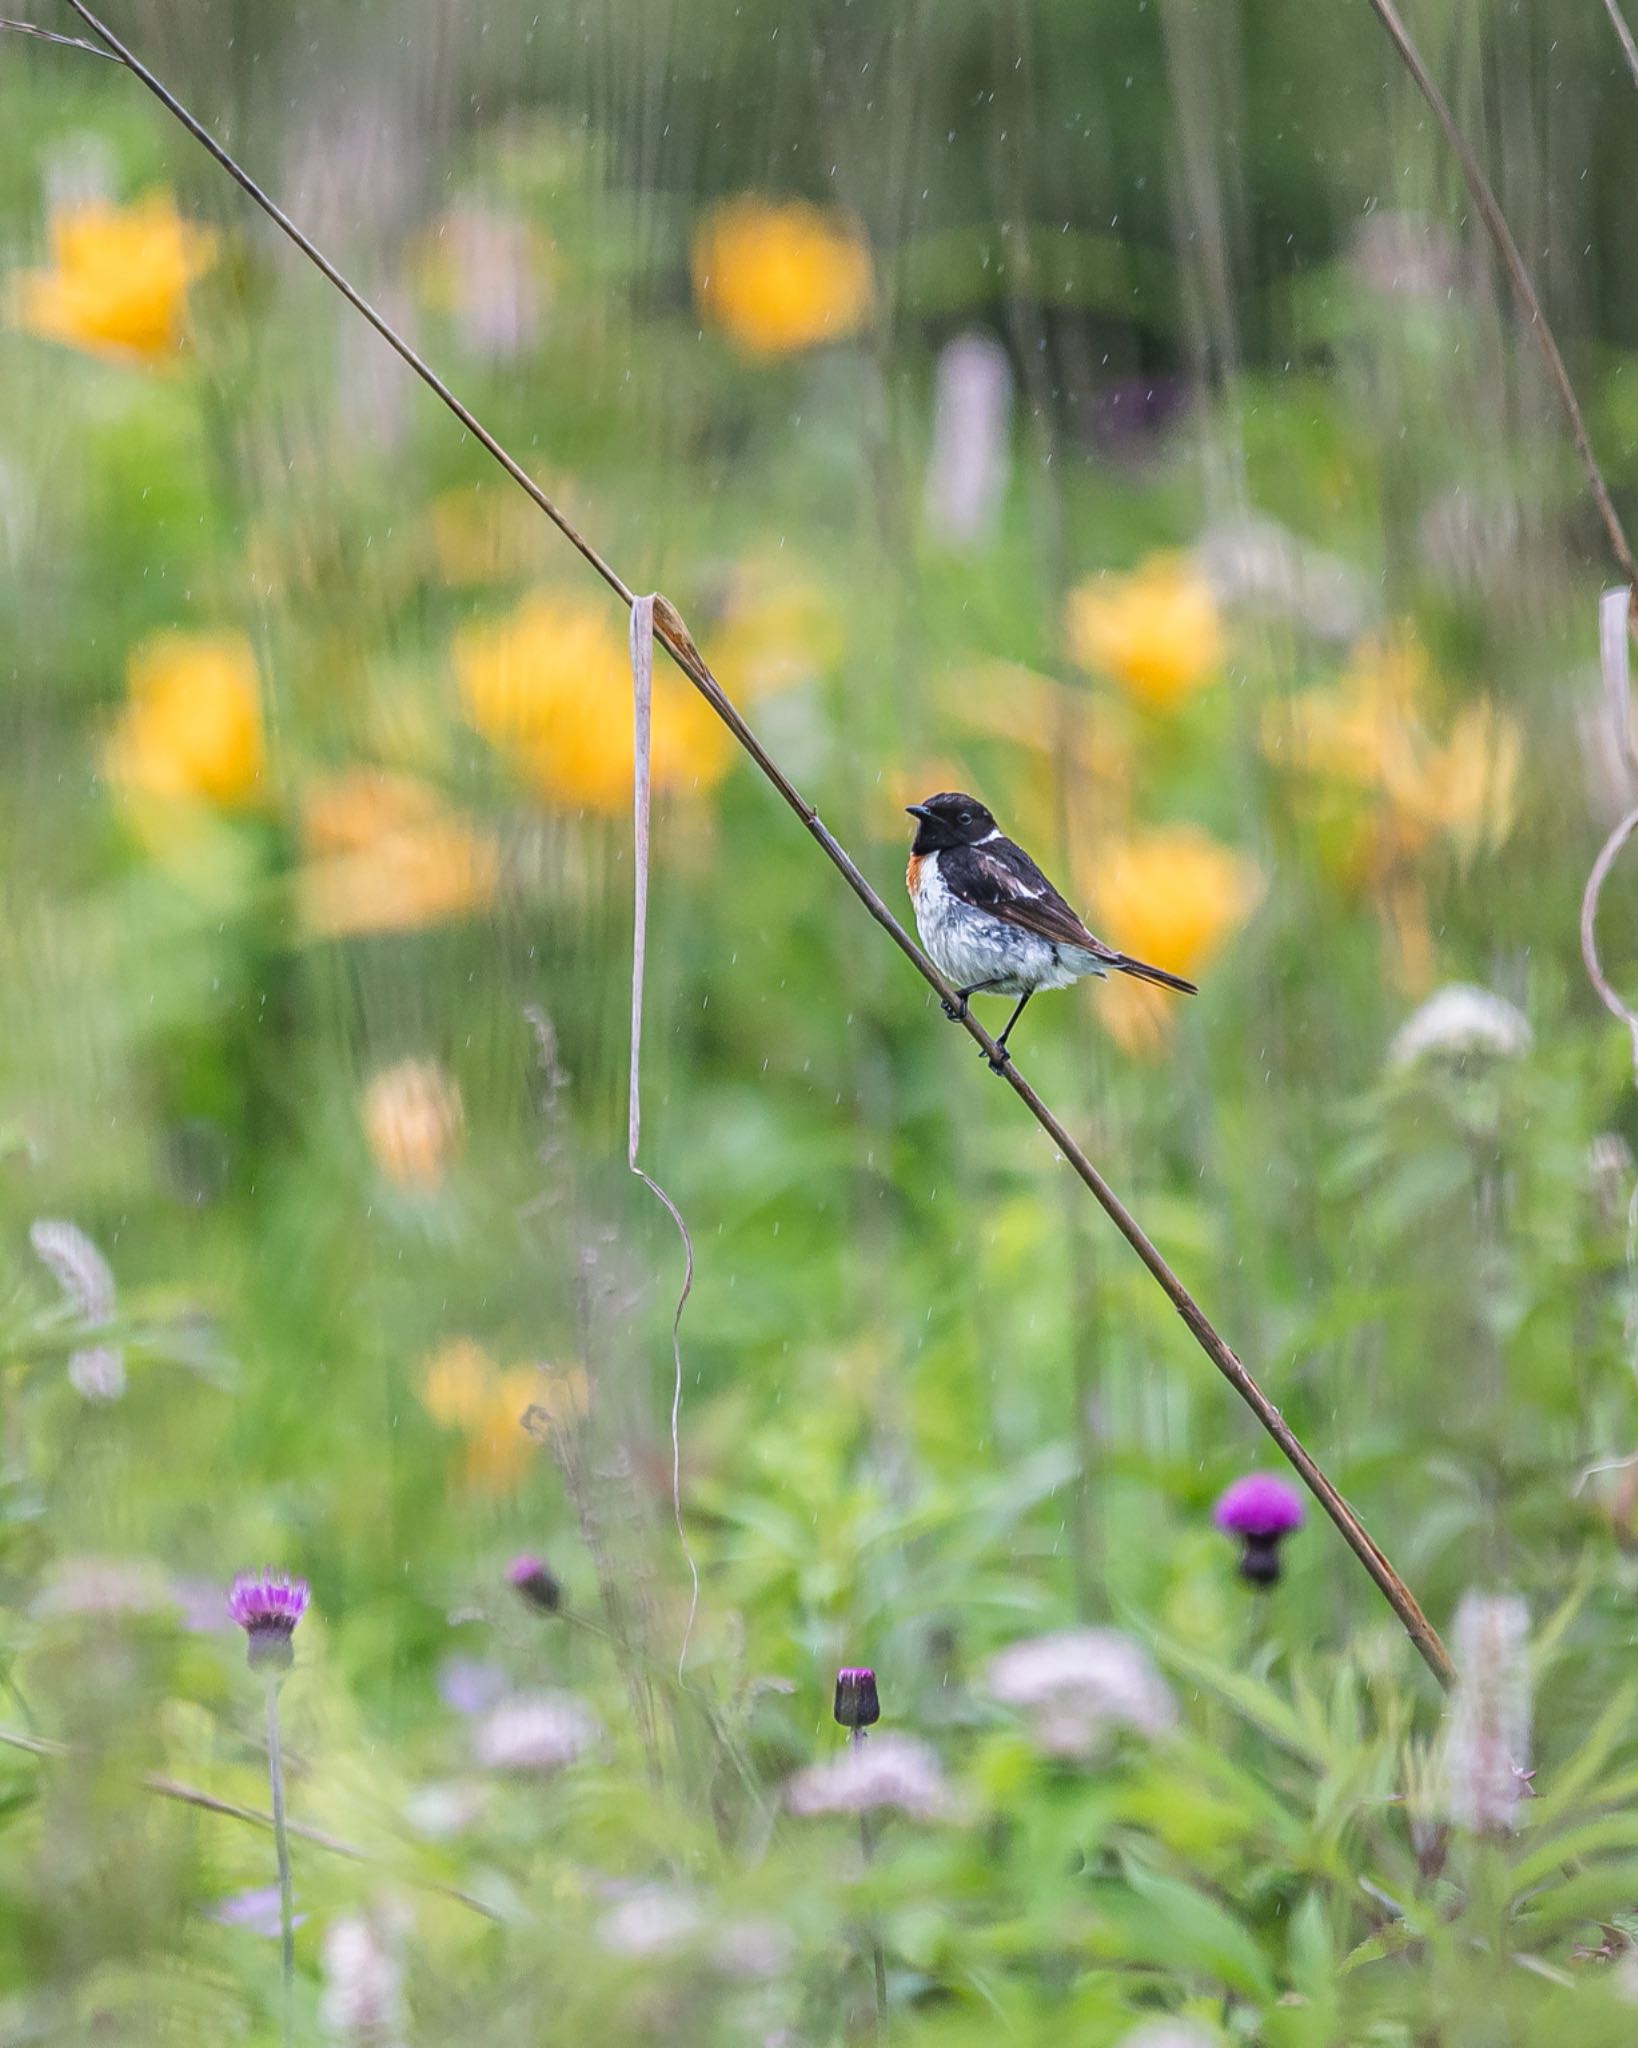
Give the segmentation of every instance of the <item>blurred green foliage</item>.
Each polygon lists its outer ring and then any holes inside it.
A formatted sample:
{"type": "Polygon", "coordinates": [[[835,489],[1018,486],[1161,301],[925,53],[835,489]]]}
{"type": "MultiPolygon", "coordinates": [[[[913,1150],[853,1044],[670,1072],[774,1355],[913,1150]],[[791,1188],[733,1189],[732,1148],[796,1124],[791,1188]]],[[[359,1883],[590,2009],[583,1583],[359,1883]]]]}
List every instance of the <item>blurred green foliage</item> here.
{"type": "MultiPolygon", "coordinates": [[[[829,7],[287,8],[147,2],[127,29],[641,588],[663,586],[780,760],[896,905],[907,801],[952,778],[979,789],[1119,944],[1201,963],[1199,1001],[1146,1018],[1081,991],[1032,1008],[1018,1054],[1442,1623],[1468,1587],[1516,1590],[1532,1613],[1533,1768],[1504,1824],[1452,1825],[1452,1748],[1429,1680],[1326,1525],[1289,1538],[1278,1589],[1253,1594],[1209,1515],[1223,1484],[1269,1454],[1122,1246],[752,772],[683,720],[655,814],[642,1157],[686,1213],[697,1269],[681,1326],[680,1545],[670,1487],[675,1233],[624,1163],[631,876],[620,751],[629,732],[618,611],[471,443],[113,66],[5,37],[0,446],[0,2040],[277,2039],[280,1964],[264,1924],[273,1850],[261,1826],[174,1795],[265,1807],[259,1695],[221,1610],[232,1571],[269,1561],[313,1582],[283,1711],[297,1862],[298,2039],[836,2043],[881,2032],[908,2043],[1625,2043],[1635,2000],[1633,1081],[1622,1036],[1585,987],[1575,917],[1590,856],[1632,791],[1599,701],[1597,531],[1536,364],[1453,207],[1458,184],[1362,6],[829,7]],[[994,1694],[989,1660],[1008,1643],[1095,1624],[1144,1644],[1177,1701],[1176,1725],[1111,1728],[1070,1756],[994,1694]],[[184,296],[187,342],[109,352],[26,313],[23,278],[74,276],[127,335],[168,311],[161,243],[66,263],[53,228],[159,187],[214,245],[184,296]],[[846,1757],[827,1713],[837,1665],[874,1664],[890,1733],[930,1744],[938,1812],[794,1813],[792,1774],[846,1757]],[[739,280],[754,312],[831,322],[812,347],[754,348],[698,278],[701,224],[752,193],[777,256],[739,280]],[[499,1699],[569,1691],[602,1733],[565,1767],[504,1772],[483,1747],[499,1699]],[[950,399],[948,342],[978,331],[1006,363],[999,439],[950,399]],[[989,513],[957,532],[937,466],[941,434],[989,464],[989,513]],[[1133,608],[1137,654],[1086,656],[1073,592],[1133,608]],[[568,1588],[562,1617],[529,1610],[503,1577],[515,1551],[541,1552],[568,1588]],[[1211,610],[1209,651],[1152,596],[1155,557],[1211,610]],[[465,679],[462,635],[499,624],[529,652],[465,679]],[[78,1282],[30,1241],[43,1218],[87,1233],[78,1282]],[[847,317],[835,283],[863,245],[870,282],[847,317]],[[1478,984],[1495,1008],[1431,1013],[1448,984],[1478,984]]],[[[1601,10],[1536,4],[1420,22],[1543,282],[1622,503],[1633,474],[1632,93],[1601,10]]],[[[1620,870],[1599,927],[1617,981],[1638,933],[1620,870]]]]}

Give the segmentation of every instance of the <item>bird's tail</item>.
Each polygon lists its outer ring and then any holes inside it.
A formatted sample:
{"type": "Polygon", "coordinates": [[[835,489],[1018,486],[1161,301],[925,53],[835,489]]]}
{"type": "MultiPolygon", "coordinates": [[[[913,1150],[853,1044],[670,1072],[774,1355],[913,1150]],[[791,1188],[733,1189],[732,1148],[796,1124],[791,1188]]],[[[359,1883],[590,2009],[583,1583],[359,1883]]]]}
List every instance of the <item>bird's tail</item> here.
{"type": "Polygon", "coordinates": [[[1124,955],[1118,955],[1110,963],[1114,968],[1139,980],[1171,989],[1182,994],[1193,995],[1199,993],[1196,985],[1168,971],[1124,955]]]}

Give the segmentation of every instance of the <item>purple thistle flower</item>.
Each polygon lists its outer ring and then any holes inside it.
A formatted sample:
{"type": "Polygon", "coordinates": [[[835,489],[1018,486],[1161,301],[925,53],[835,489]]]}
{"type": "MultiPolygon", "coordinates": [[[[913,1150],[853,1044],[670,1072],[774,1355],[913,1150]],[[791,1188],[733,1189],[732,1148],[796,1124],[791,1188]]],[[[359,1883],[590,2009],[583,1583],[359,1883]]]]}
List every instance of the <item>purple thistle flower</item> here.
{"type": "Polygon", "coordinates": [[[868,1667],[847,1667],[838,1671],[835,1690],[833,1716],[838,1725],[859,1732],[880,1720],[880,1705],[875,1671],[868,1667]]]}
{"type": "Polygon", "coordinates": [[[1255,1472],[1233,1482],[1220,1497],[1213,1512],[1214,1525],[1228,1533],[1264,1537],[1281,1537],[1299,1527],[1304,1519],[1303,1502],[1293,1486],[1276,1474],[1255,1472]]]}
{"type": "Polygon", "coordinates": [[[246,1631],[248,1660],[253,1668],[280,1670],[288,1669],[293,1659],[291,1639],[295,1627],[309,1604],[310,1594],[306,1581],[266,1570],[259,1575],[239,1574],[235,1579],[227,1601],[229,1618],[246,1631]]]}
{"type": "Polygon", "coordinates": [[[1277,1474],[1253,1473],[1234,1481],[1220,1497],[1212,1514],[1216,1527],[1241,1539],[1243,1547],[1239,1568],[1242,1577],[1254,1585],[1267,1588],[1277,1582],[1281,1574],[1280,1542],[1303,1524],[1304,1506],[1295,1488],[1277,1474]]]}
{"type": "Polygon", "coordinates": [[[563,1592],[561,1583],[541,1558],[532,1554],[525,1553],[515,1557],[507,1567],[505,1575],[508,1582],[527,1603],[543,1612],[554,1613],[561,1608],[563,1592]]]}

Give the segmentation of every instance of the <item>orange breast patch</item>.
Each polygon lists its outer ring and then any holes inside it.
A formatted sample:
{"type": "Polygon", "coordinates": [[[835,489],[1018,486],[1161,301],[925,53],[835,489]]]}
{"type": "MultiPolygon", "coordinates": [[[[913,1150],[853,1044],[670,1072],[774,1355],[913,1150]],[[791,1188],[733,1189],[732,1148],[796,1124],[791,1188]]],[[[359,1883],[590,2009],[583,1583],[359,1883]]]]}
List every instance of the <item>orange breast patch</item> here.
{"type": "Polygon", "coordinates": [[[920,873],[926,856],[920,854],[912,853],[909,859],[906,872],[907,889],[912,897],[918,893],[920,873]]]}

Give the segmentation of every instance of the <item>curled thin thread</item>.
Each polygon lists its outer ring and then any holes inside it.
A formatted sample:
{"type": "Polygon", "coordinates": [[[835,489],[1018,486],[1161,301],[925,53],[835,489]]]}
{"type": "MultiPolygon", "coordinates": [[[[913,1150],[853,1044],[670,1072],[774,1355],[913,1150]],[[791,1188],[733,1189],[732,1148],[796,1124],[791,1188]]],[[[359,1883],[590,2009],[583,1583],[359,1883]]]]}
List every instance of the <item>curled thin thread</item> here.
{"type": "Polygon", "coordinates": [[[1622,1000],[1603,971],[1597,951],[1595,924],[1600,895],[1609,873],[1630,836],[1638,826],[1638,808],[1633,809],[1616,825],[1600,850],[1590,872],[1582,900],[1580,922],[1581,955],[1588,976],[1603,1005],[1626,1026],[1632,1043],[1635,1085],[1638,1085],[1638,1015],[1622,1000]]]}
{"type": "MultiPolygon", "coordinates": [[[[1631,717],[1629,620],[1634,593],[1619,586],[1602,593],[1599,612],[1600,656],[1608,726],[1629,771],[1638,776],[1638,750],[1634,746],[1631,717]]],[[[1581,905],[1580,948],[1586,973],[1603,1005],[1626,1026],[1632,1046],[1635,1085],[1638,1085],[1638,1017],[1617,993],[1603,971],[1596,944],[1596,916],[1604,883],[1627,841],[1638,826],[1637,807],[1620,820],[1608,836],[1589,873],[1581,905]]],[[[1626,1220],[1627,1305],[1623,1323],[1629,1358],[1638,1370],[1633,1341],[1638,1334],[1638,1189],[1636,1185],[1629,1198],[1626,1220]]],[[[1625,1469],[1638,1462],[1638,1454],[1587,1466],[1573,1488],[1578,1495],[1590,1479],[1600,1472],[1625,1469]]],[[[1625,30],[1612,6],[1612,17],[1625,30]]]]}
{"type": "Polygon", "coordinates": [[[670,1425],[673,1515],[679,1543],[691,1577],[690,1605],[678,1659],[678,1677],[682,1676],[699,1601],[699,1571],[687,1540],[681,1508],[680,1423],[682,1396],[680,1320],[693,1284],[694,1258],[691,1238],[682,1214],[670,1196],[639,1164],[641,1031],[646,957],[651,785],[650,765],[655,594],[635,597],[629,618],[634,720],[633,828],[634,832],[634,897],[628,1102],[628,1166],[664,1206],[676,1226],[684,1251],[684,1275],[674,1312],[671,1333],[674,1375],[670,1425]]]}
{"type": "MultiPolygon", "coordinates": [[[[1630,644],[1626,624],[1633,593],[1622,587],[1604,592],[1600,602],[1600,654],[1608,722],[1626,764],[1637,769],[1632,738],[1630,695],[1630,644]]],[[[1615,861],[1638,824],[1638,811],[1635,807],[1612,829],[1592,866],[1583,895],[1580,919],[1580,947],[1586,972],[1602,1004],[1626,1026],[1632,1043],[1635,1085],[1638,1081],[1638,1018],[1617,993],[1602,969],[1596,942],[1596,915],[1603,886],[1615,861]]]]}

